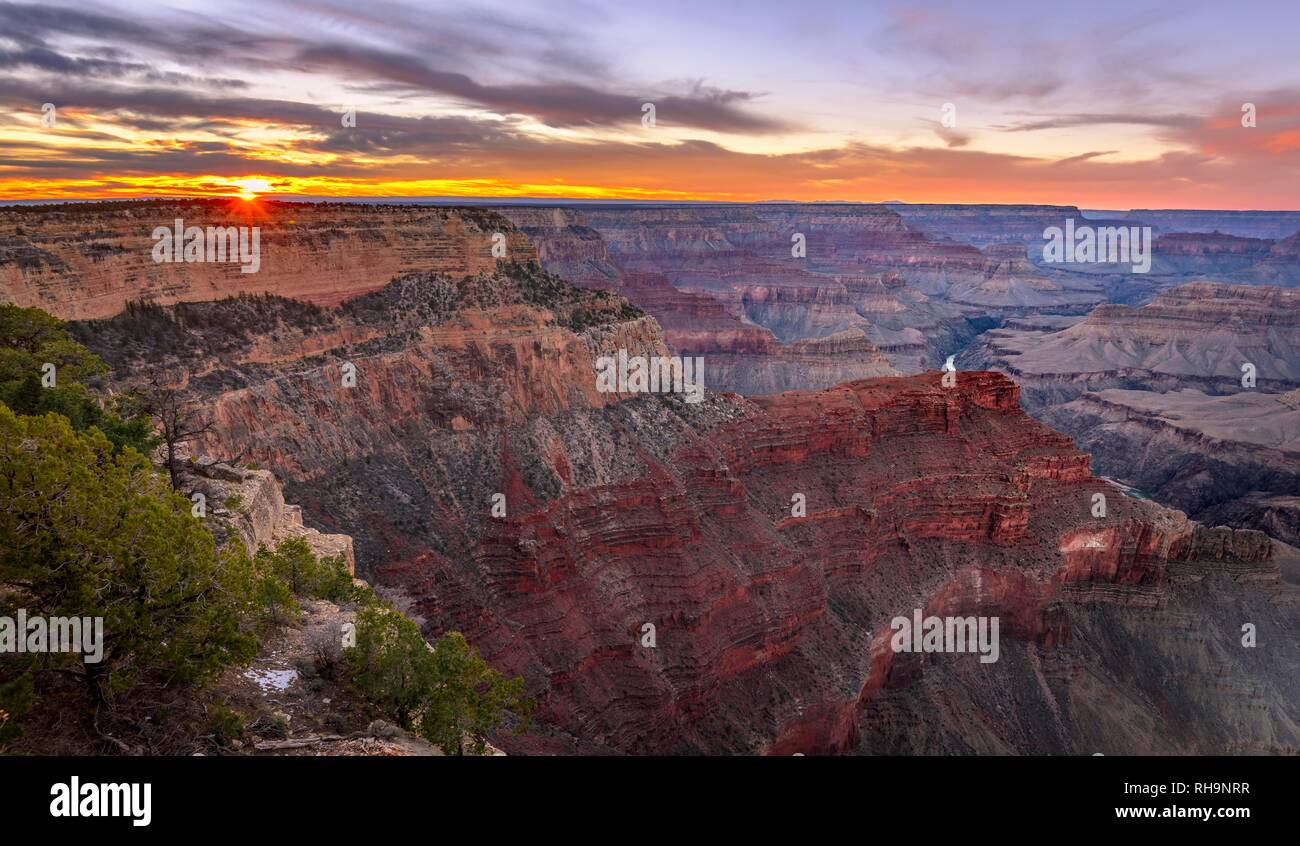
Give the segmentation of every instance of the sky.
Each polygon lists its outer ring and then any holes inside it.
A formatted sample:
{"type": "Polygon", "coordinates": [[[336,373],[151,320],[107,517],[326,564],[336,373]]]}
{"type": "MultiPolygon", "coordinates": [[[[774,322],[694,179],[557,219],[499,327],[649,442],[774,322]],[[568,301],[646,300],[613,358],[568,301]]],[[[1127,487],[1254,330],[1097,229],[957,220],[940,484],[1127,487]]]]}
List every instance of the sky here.
{"type": "Polygon", "coordinates": [[[1300,4],[1294,0],[1141,2],[774,2],[513,0],[459,3],[350,0],[0,2],[0,200],[198,195],[447,196],[743,201],[761,200],[1073,204],[1086,208],[1300,209],[1300,4]],[[1256,125],[1242,125],[1248,103],[1256,125]]]}

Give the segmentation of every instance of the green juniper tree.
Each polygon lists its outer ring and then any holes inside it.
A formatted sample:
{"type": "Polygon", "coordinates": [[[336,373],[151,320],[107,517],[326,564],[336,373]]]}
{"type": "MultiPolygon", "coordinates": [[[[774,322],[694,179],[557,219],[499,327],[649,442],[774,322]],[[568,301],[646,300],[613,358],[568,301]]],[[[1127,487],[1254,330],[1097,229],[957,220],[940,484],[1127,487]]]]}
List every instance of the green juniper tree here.
{"type": "Polygon", "coordinates": [[[151,424],[136,395],[125,393],[112,397],[98,397],[88,389],[107,375],[108,369],[104,362],[69,336],[58,319],[37,308],[22,308],[9,304],[0,304],[0,400],[18,414],[33,415],[55,412],[67,418],[74,429],[81,432],[95,426],[103,431],[117,449],[130,446],[147,455],[157,442],[152,436],[151,424]]]}
{"type": "Polygon", "coordinates": [[[356,626],[356,645],[343,653],[361,694],[390,713],[403,728],[417,731],[448,754],[482,754],[486,747],[488,733],[498,728],[508,712],[518,719],[516,731],[523,732],[527,727],[536,703],[525,697],[523,678],[508,679],[489,667],[458,631],[445,634],[430,648],[416,624],[391,608],[374,604],[359,611],[356,626]]]}
{"type": "Polygon", "coordinates": [[[525,731],[535,704],[525,696],[523,679],[519,677],[508,679],[489,667],[459,632],[450,632],[437,639],[432,652],[434,684],[426,703],[420,726],[422,735],[449,754],[484,754],[487,734],[500,726],[507,711],[521,718],[517,731],[525,731]]]}
{"type": "Polygon", "coordinates": [[[27,669],[70,673],[81,678],[96,707],[144,682],[192,682],[209,678],[226,664],[252,656],[257,640],[240,625],[248,612],[251,572],[247,555],[235,544],[218,552],[214,538],[191,513],[191,503],[171,489],[141,454],[129,448],[117,452],[101,431],[76,432],[61,415],[19,416],[0,404],[0,601],[6,613],[21,606],[34,615],[103,618],[103,657],[98,663],[85,663],[80,655],[42,656],[27,669]]]}

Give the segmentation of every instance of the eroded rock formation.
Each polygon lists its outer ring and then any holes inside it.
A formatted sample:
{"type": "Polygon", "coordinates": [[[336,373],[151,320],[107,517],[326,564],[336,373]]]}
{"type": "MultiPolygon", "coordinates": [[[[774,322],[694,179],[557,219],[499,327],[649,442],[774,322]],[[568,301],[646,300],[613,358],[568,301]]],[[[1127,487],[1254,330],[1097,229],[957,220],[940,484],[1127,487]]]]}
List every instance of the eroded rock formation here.
{"type": "Polygon", "coordinates": [[[1091,476],[1088,456],[1022,412],[1018,386],[998,373],[960,373],[950,387],[935,373],[752,398],[710,392],[695,405],[676,395],[616,395],[594,390],[595,357],[614,347],[666,353],[657,325],[612,294],[570,288],[538,270],[517,266],[508,273],[457,280],[417,274],[325,311],[260,298],[151,310],[79,326],[77,335],[129,375],[161,367],[203,400],[217,429],[202,447],[213,455],[251,458],[278,473],[314,525],[351,534],[362,572],[407,594],[430,634],[461,629],[499,671],[522,674],[541,705],[534,731],[502,742],[512,752],[1031,752],[1035,753],[1294,752],[1300,748],[1295,589],[1281,579],[1278,560],[1295,552],[1250,531],[1210,530],[1091,476]],[[976,655],[895,653],[890,645],[892,619],[925,614],[995,616],[1001,621],[1000,660],[982,664],[976,655]],[[1261,649],[1240,645],[1244,620],[1258,626],[1261,649]],[[236,315],[245,332],[217,333],[236,315]],[[1094,516],[1096,493],[1106,497],[1105,516],[1094,516]]]}
{"type": "Polygon", "coordinates": [[[1019,319],[984,334],[956,360],[961,367],[998,369],[1021,383],[1027,410],[1074,439],[1093,455],[1095,469],[1210,524],[1262,529],[1290,543],[1300,539],[1300,414],[1282,395],[1300,385],[1300,292],[1276,287],[1195,283],[1168,290],[1140,309],[1114,304],[1096,307],[1085,319],[1019,319]]]}
{"type": "Polygon", "coordinates": [[[1082,394],[1071,402],[1042,409],[1041,418],[1056,429],[1073,433],[1080,447],[1091,453],[1098,471],[1119,478],[1160,502],[1178,507],[1203,523],[1260,529],[1293,545],[1300,545],[1300,410],[1283,395],[1251,392],[1214,396],[1192,389],[1164,392],[1110,389],[1082,394]]]}
{"type": "Polygon", "coordinates": [[[357,571],[352,537],[342,534],[323,533],[303,524],[301,505],[285,503],[281,484],[270,471],[234,466],[208,458],[197,458],[180,463],[177,478],[187,495],[203,494],[204,509],[213,519],[207,523],[221,544],[229,533],[234,533],[251,556],[262,545],[273,548],[287,538],[302,538],[317,557],[342,557],[350,574],[357,571]]]}
{"type": "MultiPolygon", "coordinates": [[[[910,227],[892,206],[861,204],[761,204],[757,205],[585,207],[581,209],[502,208],[537,245],[544,265],[577,284],[618,289],[660,321],[673,348],[690,349],[702,339],[739,338],[739,327],[764,330],[766,351],[736,348],[724,352],[748,356],[751,370],[774,360],[778,374],[784,345],[846,332],[862,333],[900,372],[914,372],[941,365],[946,355],[969,341],[989,316],[1086,309],[1102,300],[1100,283],[1075,275],[1044,272],[1029,260],[1023,244],[997,244],[984,249],[944,237],[933,237],[910,227]],[[791,254],[800,237],[803,256],[791,254]]],[[[751,373],[727,388],[783,384],[771,373],[751,373]]],[[[824,387],[834,382],[787,383],[786,387],[824,387]]],[[[862,371],[860,361],[852,378],[886,374],[862,371]]]]}
{"type": "Polygon", "coordinates": [[[38,306],[64,319],[115,316],[129,300],[163,303],[215,300],[243,293],[271,293],[328,305],[381,286],[400,273],[418,270],[468,276],[496,269],[492,237],[500,233],[509,260],[526,261],[536,256],[526,239],[504,219],[480,210],[411,206],[287,203],[268,200],[185,200],[0,207],[0,298],[22,306],[38,306]],[[155,227],[173,228],[177,218],[187,227],[258,227],[260,254],[258,272],[243,273],[239,262],[154,262],[155,227]]]}
{"type": "Polygon", "coordinates": [[[1030,408],[1075,397],[1085,389],[1136,388],[1163,390],[1191,387],[1219,393],[1242,390],[1243,365],[1251,364],[1259,391],[1281,393],[1300,386],[1300,292],[1276,287],[1193,283],[1161,293],[1150,304],[1137,308],[1114,304],[1099,305],[1084,320],[1056,322],[1018,320],[986,333],[957,359],[966,367],[997,369],[1012,375],[1024,388],[1030,408]]]}

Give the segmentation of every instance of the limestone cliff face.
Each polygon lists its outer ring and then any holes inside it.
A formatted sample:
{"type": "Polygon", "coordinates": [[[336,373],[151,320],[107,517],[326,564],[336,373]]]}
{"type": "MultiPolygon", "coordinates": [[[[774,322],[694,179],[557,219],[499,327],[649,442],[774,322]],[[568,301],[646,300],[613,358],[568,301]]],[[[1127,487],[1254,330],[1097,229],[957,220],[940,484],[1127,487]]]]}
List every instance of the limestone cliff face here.
{"type": "Polygon", "coordinates": [[[200,493],[205,497],[205,508],[211,519],[209,523],[220,544],[232,532],[251,555],[262,545],[273,548],[283,540],[292,537],[302,538],[317,557],[342,557],[350,574],[357,572],[352,538],[348,535],[323,533],[303,524],[301,506],[285,502],[281,485],[270,471],[237,467],[208,458],[199,458],[181,463],[178,474],[182,489],[189,495],[200,493]]]}
{"type": "Polygon", "coordinates": [[[1167,259],[1204,257],[1208,258],[1232,256],[1255,261],[1269,255],[1272,242],[1264,239],[1240,237],[1218,233],[1191,233],[1177,232],[1160,236],[1155,243],[1155,251],[1167,259]]]}
{"type": "Polygon", "coordinates": [[[1295,234],[1286,239],[1274,240],[1226,235],[1217,232],[1208,234],[1178,232],[1156,237],[1153,250],[1154,257],[1151,272],[1159,276],[1172,276],[1183,279],[1229,280],[1234,283],[1263,284],[1293,287],[1300,285],[1300,261],[1294,251],[1295,234]]]}
{"type": "Polygon", "coordinates": [[[871,376],[897,374],[888,357],[859,330],[849,330],[821,338],[799,341],[764,357],[760,366],[754,353],[714,353],[705,357],[710,386],[747,395],[769,395],[811,386],[832,385],[871,376]]]}
{"type": "Polygon", "coordinates": [[[548,314],[525,308],[500,308],[469,316],[453,325],[420,331],[410,343],[394,349],[356,347],[336,350],[309,372],[277,375],[261,383],[220,394],[209,408],[218,430],[205,446],[247,455],[275,467],[293,467],[297,476],[324,476],[334,467],[365,459],[394,442],[418,437],[431,430],[469,431],[486,427],[516,425],[534,416],[559,414],[572,408],[598,407],[617,401],[616,395],[597,391],[595,359],[625,349],[629,355],[667,355],[656,323],[643,317],[603,331],[592,330],[579,337],[567,330],[544,325],[548,314]],[[286,408],[310,408],[310,420],[294,421],[281,419],[286,408]],[[278,420],[284,437],[266,438],[266,425],[278,420]],[[345,387],[344,365],[355,366],[356,386],[345,387]]]}
{"type": "Polygon", "coordinates": [[[242,293],[271,293],[329,305],[381,286],[400,273],[418,270],[460,276],[495,270],[493,235],[502,234],[508,260],[525,261],[537,257],[527,239],[503,218],[481,210],[409,206],[192,200],[133,202],[0,208],[0,298],[24,306],[38,306],[62,318],[108,317],[120,312],[128,300],[149,300],[160,303],[214,300],[242,293]],[[186,226],[259,227],[261,265],[256,273],[243,273],[238,262],[156,263],[152,257],[155,227],[172,228],[177,218],[186,226]]]}

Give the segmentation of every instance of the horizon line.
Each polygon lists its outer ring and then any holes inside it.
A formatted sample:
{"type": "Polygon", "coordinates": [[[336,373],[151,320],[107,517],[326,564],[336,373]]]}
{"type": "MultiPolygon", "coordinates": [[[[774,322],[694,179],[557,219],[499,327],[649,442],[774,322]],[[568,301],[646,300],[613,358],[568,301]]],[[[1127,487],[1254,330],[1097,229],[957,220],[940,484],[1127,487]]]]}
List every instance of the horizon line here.
{"type": "MultiPolygon", "coordinates": [[[[428,205],[447,206],[466,205],[499,206],[521,205],[551,207],[588,206],[744,206],[767,205],[822,206],[849,205],[872,206],[924,206],[1034,208],[1073,208],[1082,213],[1114,213],[1186,211],[1246,214],[1300,214],[1300,209],[1165,207],[1095,208],[1066,203],[946,202],[916,202],[896,200],[797,200],[793,199],[739,200],[671,200],[653,199],[462,195],[399,196],[335,195],[306,195],[265,193],[256,195],[258,201],[307,204],[340,203],[383,205],[428,205]]],[[[238,195],[193,194],[168,196],[150,195],[131,197],[72,197],[17,199],[0,199],[0,207],[106,203],[193,202],[249,199],[238,195]]]]}

